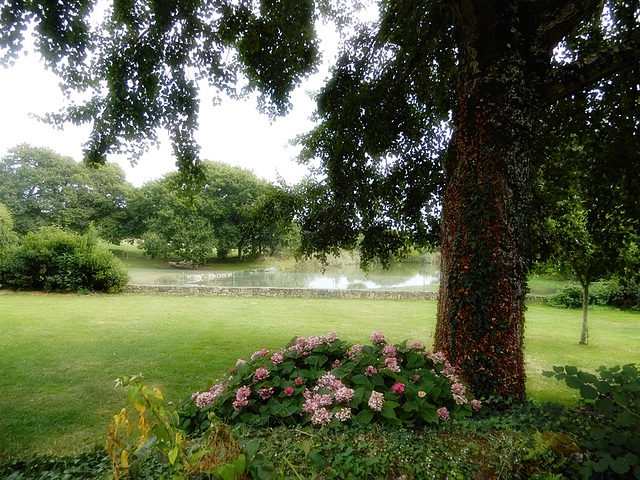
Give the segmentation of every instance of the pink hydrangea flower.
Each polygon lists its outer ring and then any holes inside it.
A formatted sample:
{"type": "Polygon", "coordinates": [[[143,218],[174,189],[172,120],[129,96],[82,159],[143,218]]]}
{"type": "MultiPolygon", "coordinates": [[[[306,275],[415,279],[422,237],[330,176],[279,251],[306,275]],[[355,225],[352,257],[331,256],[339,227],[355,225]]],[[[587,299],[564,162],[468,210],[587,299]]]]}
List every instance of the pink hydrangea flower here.
{"type": "Polygon", "coordinates": [[[329,332],[329,333],[322,337],[323,344],[324,343],[329,344],[339,339],[338,334],[335,332],[329,332]]]}
{"type": "Polygon", "coordinates": [[[268,399],[269,398],[273,395],[273,387],[265,387],[258,390],[258,395],[264,400],[268,399]]]}
{"type": "Polygon", "coordinates": [[[304,379],[300,376],[298,376],[294,381],[297,386],[301,386],[304,382],[304,379]]]}
{"type": "Polygon", "coordinates": [[[331,412],[330,412],[325,408],[319,408],[314,411],[311,420],[312,424],[317,425],[327,425],[331,422],[332,416],[331,412]]]}
{"type": "Polygon", "coordinates": [[[445,421],[450,419],[449,412],[447,408],[445,407],[441,407],[443,408],[437,409],[437,413],[440,419],[440,420],[445,421]]]}
{"type": "Polygon", "coordinates": [[[342,422],[344,422],[350,419],[352,415],[351,408],[347,407],[346,407],[335,413],[335,417],[342,422]]]}
{"type": "Polygon", "coordinates": [[[385,361],[385,367],[391,371],[395,373],[399,373],[401,370],[400,366],[398,364],[398,359],[394,357],[388,357],[385,361]]]}
{"type": "Polygon", "coordinates": [[[402,395],[405,391],[405,386],[403,383],[397,382],[399,383],[394,384],[392,388],[392,391],[397,394],[402,395]]]}
{"type": "Polygon", "coordinates": [[[463,395],[466,393],[466,388],[463,384],[459,383],[453,383],[451,387],[452,394],[463,395]]]}
{"type": "Polygon", "coordinates": [[[255,372],[254,377],[254,381],[257,382],[267,379],[269,376],[269,371],[264,368],[257,368],[255,372]]]}
{"type": "Polygon", "coordinates": [[[264,357],[269,353],[267,349],[261,349],[261,350],[254,352],[251,356],[251,360],[252,360],[259,356],[262,357],[264,357]]]}
{"type": "Polygon", "coordinates": [[[374,366],[370,365],[365,369],[364,375],[367,376],[371,376],[379,372],[377,370],[374,366]]]}
{"type": "Polygon", "coordinates": [[[447,360],[443,352],[434,352],[430,357],[432,361],[436,364],[444,364],[447,360]]]}
{"type": "Polygon", "coordinates": [[[348,359],[352,360],[354,357],[362,352],[363,346],[358,344],[356,344],[351,347],[345,354],[348,359]]]}
{"type": "Polygon", "coordinates": [[[416,375],[412,375],[408,378],[410,378],[410,380],[414,381],[418,381],[420,379],[420,375],[414,374],[416,375]]]}
{"type": "Polygon", "coordinates": [[[209,392],[205,392],[198,394],[197,395],[196,400],[195,402],[199,409],[214,402],[215,396],[208,391],[209,392]]]}
{"type": "Polygon", "coordinates": [[[237,390],[236,395],[236,399],[232,405],[236,411],[248,404],[248,399],[251,394],[250,388],[246,386],[242,386],[237,390]]]}
{"type": "Polygon", "coordinates": [[[480,410],[481,407],[482,409],[482,404],[479,400],[475,399],[472,399],[470,403],[473,410],[476,411],[480,410]]]}
{"type": "Polygon", "coordinates": [[[341,403],[349,403],[355,394],[355,392],[353,389],[343,386],[335,391],[334,397],[336,402],[341,403]]]}
{"type": "Polygon", "coordinates": [[[272,355],[271,360],[274,366],[279,364],[283,362],[284,358],[282,354],[277,352],[272,355]]]}
{"type": "Polygon", "coordinates": [[[409,348],[412,349],[419,350],[423,350],[424,348],[424,346],[419,342],[415,342],[411,344],[409,348]]]}
{"type": "Polygon", "coordinates": [[[385,342],[385,335],[379,332],[373,332],[371,336],[371,339],[374,344],[381,344],[385,342]]]}
{"type": "Polygon", "coordinates": [[[289,386],[284,389],[284,393],[289,397],[293,395],[294,391],[293,387],[289,386]]]}
{"type": "Polygon", "coordinates": [[[238,359],[236,363],[236,367],[242,364],[246,364],[246,360],[240,359],[238,359]]]}
{"type": "Polygon", "coordinates": [[[382,353],[383,355],[387,355],[389,357],[396,357],[397,353],[396,348],[392,345],[388,344],[383,348],[382,353]]]}
{"type": "Polygon", "coordinates": [[[372,410],[377,411],[381,411],[382,409],[383,404],[384,400],[384,394],[376,391],[372,391],[371,395],[368,401],[368,405],[372,410]]]}

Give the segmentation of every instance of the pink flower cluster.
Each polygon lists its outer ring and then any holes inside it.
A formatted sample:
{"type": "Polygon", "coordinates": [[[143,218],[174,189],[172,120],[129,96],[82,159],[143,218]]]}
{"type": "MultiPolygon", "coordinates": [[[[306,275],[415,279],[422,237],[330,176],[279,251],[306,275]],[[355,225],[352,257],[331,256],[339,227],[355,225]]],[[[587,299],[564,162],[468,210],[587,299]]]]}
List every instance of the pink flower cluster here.
{"type": "MultiPolygon", "coordinates": [[[[306,414],[311,415],[311,422],[315,425],[324,425],[329,424],[333,415],[327,407],[331,407],[336,403],[341,403],[345,404],[351,401],[355,393],[353,389],[347,387],[331,373],[329,371],[319,379],[313,391],[305,390],[304,394],[305,402],[303,405],[303,409],[306,414]]],[[[343,407],[339,418],[338,419],[345,422],[350,416],[350,408],[348,416],[343,407]]]]}
{"type": "Polygon", "coordinates": [[[334,332],[331,332],[326,335],[320,337],[313,335],[307,338],[301,337],[297,338],[295,344],[289,347],[289,350],[295,351],[301,355],[307,355],[316,348],[321,345],[326,344],[330,344],[339,339],[338,335],[334,332]]]}
{"type": "Polygon", "coordinates": [[[251,355],[250,359],[253,360],[257,357],[264,357],[269,353],[267,349],[262,349],[260,350],[255,352],[251,355]]]}
{"type": "Polygon", "coordinates": [[[371,338],[372,342],[377,345],[385,343],[385,335],[379,332],[373,332],[370,338],[371,338]]]}
{"type": "Polygon", "coordinates": [[[363,345],[356,344],[351,347],[352,348],[348,350],[344,353],[349,360],[353,360],[356,356],[362,352],[363,346],[363,345]]]}
{"type": "Polygon", "coordinates": [[[385,345],[382,351],[382,354],[387,356],[390,357],[396,357],[397,355],[397,351],[393,345],[389,344],[388,344],[386,345],[385,345]]]}
{"type": "Polygon", "coordinates": [[[399,383],[394,384],[392,388],[392,391],[397,394],[402,395],[405,391],[405,386],[403,383],[399,383]]]}
{"type": "Polygon", "coordinates": [[[264,368],[257,368],[254,374],[254,382],[258,382],[267,379],[269,376],[269,371],[264,368]]]}
{"type": "Polygon", "coordinates": [[[451,387],[451,391],[453,396],[453,398],[456,404],[460,405],[468,403],[468,400],[465,395],[466,391],[466,387],[460,383],[453,383],[451,387]]]}
{"type": "Polygon", "coordinates": [[[232,403],[233,407],[236,411],[248,404],[248,399],[251,394],[251,389],[247,386],[241,386],[236,393],[236,400],[232,403]]]}
{"type": "Polygon", "coordinates": [[[200,408],[212,403],[218,395],[226,389],[226,385],[222,383],[211,386],[209,391],[201,393],[196,393],[192,396],[196,397],[196,405],[200,408]]]}
{"type": "Polygon", "coordinates": [[[372,410],[377,411],[381,411],[382,409],[383,404],[384,400],[384,394],[380,392],[376,392],[375,390],[371,392],[371,395],[368,401],[368,405],[372,410]]]}
{"type": "Polygon", "coordinates": [[[374,366],[370,365],[366,367],[364,374],[366,376],[371,376],[379,372],[377,370],[374,366]]]}
{"type": "Polygon", "coordinates": [[[400,373],[401,369],[398,363],[399,362],[397,358],[393,357],[389,357],[385,359],[384,363],[386,368],[395,373],[400,373]]]}
{"type": "Polygon", "coordinates": [[[273,387],[263,387],[265,388],[260,388],[258,391],[258,395],[259,395],[261,399],[265,400],[269,398],[273,395],[274,389],[273,387]]]}
{"type": "Polygon", "coordinates": [[[448,409],[445,407],[441,407],[443,408],[437,409],[437,413],[440,419],[440,420],[445,421],[450,419],[450,417],[448,409]]]}
{"type": "Polygon", "coordinates": [[[275,366],[283,362],[284,360],[282,353],[277,352],[272,355],[271,360],[274,366],[275,366]]]}

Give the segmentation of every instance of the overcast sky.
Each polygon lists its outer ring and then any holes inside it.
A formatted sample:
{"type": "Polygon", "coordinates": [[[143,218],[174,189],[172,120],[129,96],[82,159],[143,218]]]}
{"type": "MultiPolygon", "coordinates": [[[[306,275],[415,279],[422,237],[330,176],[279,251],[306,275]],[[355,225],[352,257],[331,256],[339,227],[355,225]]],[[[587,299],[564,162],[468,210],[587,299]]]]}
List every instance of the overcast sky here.
{"type": "MultiPolygon", "coordinates": [[[[201,158],[224,162],[251,170],[258,176],[273,182],[279,175],[290,183],[295,183],[307,173],[307,168],[294,162],[299,149],[288,144],[297,134],[309,131],[313,125],[309,118],[316,106],[307,93],[321,87],[335,55],[335,43],[325,38],[332,33],[325,30],[322,35],[325,39],[322,45],[324,63],[318,72],[294,92],[292,99],[294,107],[289,115],[271,122],[268,117],[257,112],[255,100],[235,101],[226,98],[220,106],[211,106],[211,96],[201,95],[199,130],[196,137],[201,146],[201,158]]],[[[22,56],[15,66],[0,69],[0,156],[5,156],[10,148],[23,143],[39,147],[47,147],[62,155],[69,156],[79,162],[82,158],[82,145],[89,137],[90,127],[86,125],[79,127],[67,125],[62,132],[29,116],[58,111],[64,104],[64,98],[58,86],[59,80],[54,74],[44,69],[39,54],[33,52],[26,56],[22,56]]],[[[109,161],[116,161],[125,171],[128,181],[136,186],[176,169],[168,140],[164,135],[160,149],[152,148],[134,168],[125,157],[110,157],[109,161]]]]}

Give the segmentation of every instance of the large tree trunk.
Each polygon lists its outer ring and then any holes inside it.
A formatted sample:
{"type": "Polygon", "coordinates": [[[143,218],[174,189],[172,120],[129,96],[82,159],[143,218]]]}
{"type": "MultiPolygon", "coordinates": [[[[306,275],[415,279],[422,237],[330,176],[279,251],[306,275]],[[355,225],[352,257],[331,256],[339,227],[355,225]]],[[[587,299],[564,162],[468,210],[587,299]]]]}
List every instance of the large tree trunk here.
{"type": "Polygon", "coordinates": [[[549,60],[532,51],[530,39],[526,38],[527,28],[503,11],[493,17],[494,12],[466,10],[471,2],[461,1],[457,12],[460,51],[458,108],[452,149],[444,164],[447,183],[443,197],[441,282],[435,348],[445,353],[463,380],[468,382],[477,397],[497,395],[520,401],[525,400],[525,382],[523,343],[526,282],[525,254],[527,213],[530,193],[530,162],[537,119],[542,107],[536,81],[544,72],[549,60]]]}

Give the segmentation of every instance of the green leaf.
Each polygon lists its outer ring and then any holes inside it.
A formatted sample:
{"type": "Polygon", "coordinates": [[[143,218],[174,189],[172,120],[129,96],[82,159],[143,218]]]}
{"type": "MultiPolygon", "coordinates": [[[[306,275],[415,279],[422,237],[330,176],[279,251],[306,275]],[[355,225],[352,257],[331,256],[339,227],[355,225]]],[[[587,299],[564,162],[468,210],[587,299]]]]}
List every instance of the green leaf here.
{"type": "Polygon", "coordinates": [[[323,355],[311,355],[305,358],[305,363],[306,363],[313,366],[317,368],[325,364],[328,359],[329,358],[323,355]]]}
{"type": "Polygon", "coordinates": [[[628,427],[632,426],[636,423],[636,419],[632,413],[627,411],[624,411],[618,415],[618,420],[621,426],[628,427]]]}
{"type": "Polygon", "coordinates": [[[578,370],[577,367],[568,365],[566,365],[565,368],[566,373],[569,375],[576,375],[578,374],[578,370]]]}
{"type": "Polygon", "coordinates": [[[597,376],[591,373],[581,371],[577,373],[577,377],[585,383],[596,384],[594,383],[598,381],[597,376]]]}
{"type": "Polygon", "coordinates": [[[580,389],[584,384],[584,382],[578,378],[574,376],[567,376],[565,379],[566,384],[571,388],[576,389],[580,389]]]}
{"type": "Polygon", "coordinates": [[[306,458],[309,455],[310,451],[310,444],[308,440],[303,440],[302,442],[298,443],[298,447],[304,452],[306,458]]]}
{"type": "Polygon", "coordinates": [[[617,390],[612,391],[612,396],[616,402],[625,407],[629,406],[629,396],[625,393],[621,391],[617,390]]]}
{"type": "Polygon", "coordinates": [[[169,451],[167,455],[170,463],[172,465],[174,464],[176,460],[179,453],[179,446],[175,446],[174,448],[169,451]]]}
{"type": "Polygon", "coordinates": [[[370,388],[374,387],[373,386],[371,382],[366,376],[362,374],[358,374],[351,377],[351,380],[353,384],[358,385],[364,385],[370,388]]]}
{"type": "Polygon", "coordinates": [[[260,443],[258,439],[255,438],[250,440],[244,445],[243,449],[246,454],[250,459],[254,457],[257,453],[260,445],[260,443]]]}
{"type": "Polygon", "coordinates": [[[621,433],[617,432],[611,432],[608,438],[610,442],[614,445],[619,447],[620,446],[624,445],[628,441],[628,437],[625,435],[621,433]]]}
{"type": "Polygon", "coordinates": [[[244,473],[246,469],[246,458],[244,454],[240,454],[232,463],[233,467],[234,479],[244,473]]]}
{"type": "Polygon", "coordinates": [[[373,419],[374,413],[373,411],[369,409],[364,409],[366,410],[363,410],[357,414],[356,419],[357,423],[361,425],[368,425],[371,421],[373,419]]]}
{"type": "Polygon", "coordinates": [[[412,400],[408,400],[403,406],[403,410],[407,412],[417,411],[419,407],[417,402],[416,402],[412,400]]]}
{"type": "Polygon", "coordinates": [[[311,467],[317,471],[323,471],[327,467],[328,463],[327,459],[315,451],[309,452],[309,458],[311,467]]]}
{"type": "Polygon", "coordinates": [[[613,402],[611,399],[607,398],[601,398],[596,401],[595,405],[598,412],[603,414],[607,414],[611,412],[613,407],[613,402]]]}
{"type": "Polygon", "coordinates": [[[587,400],[593,400],[597,399],[599,395],[598,394],[597,390],[592,386],[587,384],[584,384],[579,387],[580,389],[580,393],[582,397],[583,398],[587,400]]]}
{"type": "Polygon", "coordinates": [[[611,459],[610,464],[610,468],[617,474],[622,475],[628,472],[629,470],[629,465],[621,458],[617,458],[615,459],[611,459]]]}
{"type": "Polygon", "coordinates": [[[597,440],[602,439],[606,437],[606,432],[602,429],[592,429],[589,433],[591,437],[592,438],[597,440]]]}
{"type": "Polygon", "coordinates": [[[396,418],[395,409],[391,406],[385,404],[390,403],[392,402],[386,402],[384,403],[381,411],[381,415],[386,418],[391,419],[396,418]]]}

